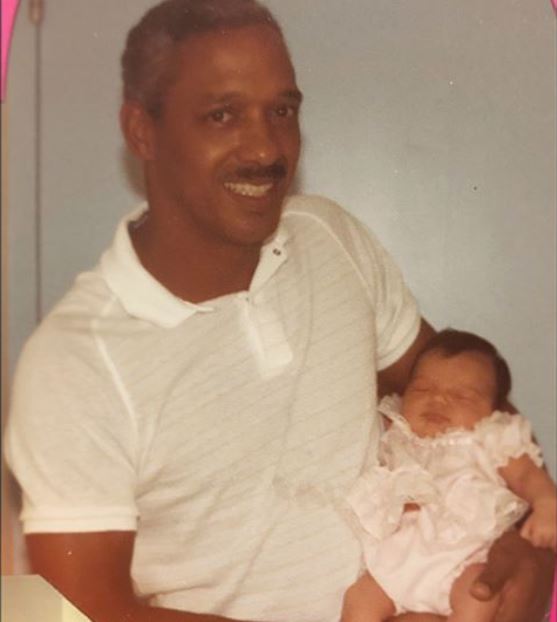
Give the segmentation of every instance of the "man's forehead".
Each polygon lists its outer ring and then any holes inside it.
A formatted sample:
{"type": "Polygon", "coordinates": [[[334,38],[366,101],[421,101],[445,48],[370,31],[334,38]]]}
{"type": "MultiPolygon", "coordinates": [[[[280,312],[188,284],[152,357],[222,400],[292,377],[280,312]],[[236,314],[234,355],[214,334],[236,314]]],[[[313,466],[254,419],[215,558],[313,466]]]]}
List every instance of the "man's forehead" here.
{"type": "Polygon", "coordinates": [[[229,99],[242,94],[247,84],[274,89],[276,95],[280,95],[301,101],[301,94],[296,83],[295,73],[285,44],[279,32],[267,25],[256,25],[231,29],[226,31],[199,33],[188,38],[177,46],[174,58],[177,81],[195,83],[196,90],[203,92],[205,97],[211,99],[229,99]]]}
{"type": "MultiPolygon", "coordinates": [[[[198,98],[209,103],[229,103],[240,102],[245,98],[245,93],[240,91],[223,91],[215,90],[198,94],[198,98]]],[[[303,99],[302,92],[297,88],[287,89],[276,93],[276,97],[281,99],[288,100],[293,103],[301,103],[303,99]]]]}

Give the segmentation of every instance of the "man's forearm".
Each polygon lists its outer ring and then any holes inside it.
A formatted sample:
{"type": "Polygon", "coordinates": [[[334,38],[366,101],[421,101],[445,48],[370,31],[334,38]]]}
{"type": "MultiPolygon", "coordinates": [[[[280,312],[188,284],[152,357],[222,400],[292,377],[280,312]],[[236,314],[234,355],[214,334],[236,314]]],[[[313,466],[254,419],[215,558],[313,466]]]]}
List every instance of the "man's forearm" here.
{"type": "Polygon", "coordinates": [[[499,612],[501,622],[539,622],[543,619],[551,597],[555,559],[553,551],[535,547],[525,540],[514,530],[508,530],[492,545],[486,568],[471,589],[471,594],[483,601],[492,594],[503,590],[504,612],[499,612]]]}

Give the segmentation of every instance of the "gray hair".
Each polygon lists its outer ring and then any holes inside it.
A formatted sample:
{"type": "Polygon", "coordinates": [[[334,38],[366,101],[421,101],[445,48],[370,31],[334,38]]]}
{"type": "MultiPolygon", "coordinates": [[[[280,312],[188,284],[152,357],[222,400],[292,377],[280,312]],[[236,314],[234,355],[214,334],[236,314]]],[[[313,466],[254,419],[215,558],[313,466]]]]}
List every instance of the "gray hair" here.
{"type": "Polygon", "coordinates": [[[165,0],[148,11],[130,31],[128,35],[125,48],[121,59],[124,99],[139,102],[152,117],[161,116],[164,93],[172,84],[176,76],[176,46],[195,34],[261,24],[271,26],[282,36],[282,31],[277,21],[268,9],[255,0],[165,0]]]}

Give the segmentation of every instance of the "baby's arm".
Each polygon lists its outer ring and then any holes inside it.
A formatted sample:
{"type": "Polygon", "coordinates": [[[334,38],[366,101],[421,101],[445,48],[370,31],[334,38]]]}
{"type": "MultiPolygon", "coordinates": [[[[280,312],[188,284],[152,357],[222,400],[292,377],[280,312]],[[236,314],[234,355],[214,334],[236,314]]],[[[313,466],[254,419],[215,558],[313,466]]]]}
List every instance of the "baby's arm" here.
{"type": "Polygon", "coordinates": [[[506,466],[499,469],[501,475],[513,492],[530,503],[532,512],[521,529],[521,535],[537,546],[556,549],[557,541],[557,491],[554,483],[545,470],[535,465],[529,456],[524,455],[519,458],[510,460],[506,466]]]}

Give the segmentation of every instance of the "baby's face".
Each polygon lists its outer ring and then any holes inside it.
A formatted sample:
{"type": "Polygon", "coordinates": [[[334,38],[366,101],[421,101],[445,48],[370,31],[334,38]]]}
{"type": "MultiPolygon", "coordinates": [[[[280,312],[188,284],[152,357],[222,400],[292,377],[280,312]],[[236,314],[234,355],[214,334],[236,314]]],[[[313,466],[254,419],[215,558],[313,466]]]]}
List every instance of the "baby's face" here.
{"type": "Polygon", "coordinates": [[[431,351],[421,359],[404,393],[402,404],[402,413],[416,435],[424,437],[437,435],[453,427],[471,429],[479,420],[492,414],[496,384],[495,373],[492,362],[486,355],[478,352],[467,352],[454,356],[448,357],[439,352],[431,351]]]}

